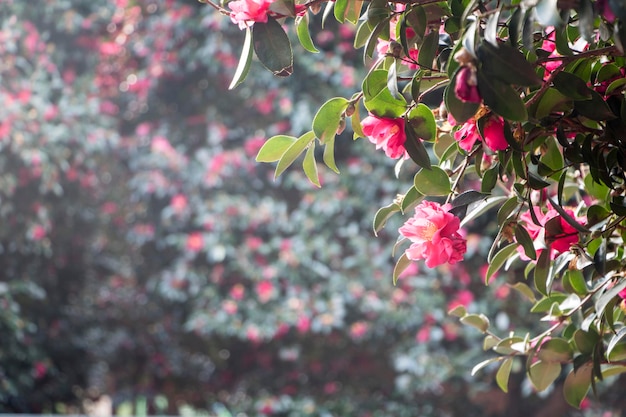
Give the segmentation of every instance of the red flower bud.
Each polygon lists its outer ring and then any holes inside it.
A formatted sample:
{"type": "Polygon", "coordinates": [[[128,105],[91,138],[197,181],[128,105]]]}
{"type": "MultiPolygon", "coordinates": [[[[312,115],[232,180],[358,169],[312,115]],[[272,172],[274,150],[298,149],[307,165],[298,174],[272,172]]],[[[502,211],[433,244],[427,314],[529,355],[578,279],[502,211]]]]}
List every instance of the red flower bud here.
{"type": "Polygon", "coordinates": [[[482,100],[477,86],[477,82],[475,70],[472,67],[464,66],[458,70],[456,78],[455,88],[454,90],[455,94],[461,101],[466,102],[480,103],[482,100]]]}

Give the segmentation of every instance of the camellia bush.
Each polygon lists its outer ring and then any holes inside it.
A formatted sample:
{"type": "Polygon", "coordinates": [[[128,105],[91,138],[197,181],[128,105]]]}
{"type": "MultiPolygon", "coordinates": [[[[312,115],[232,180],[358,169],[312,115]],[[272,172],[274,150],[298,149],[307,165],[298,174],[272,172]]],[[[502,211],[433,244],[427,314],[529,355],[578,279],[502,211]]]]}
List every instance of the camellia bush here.
{"type": "Polygon", "coordinates": [[[295,36],[306,51],[317,52],[308,27],[316,19],[357,26],[353,48],[361,50],[368,69],[359,88],[350,96],[329,98],[316,112],[309,130],[300,136],[279,135],[269,138],[258,152],[257,161],[276,163],[275,178],[290,168],[301,155],[304,175],[319,187],[318,160],[337,174],[341,168],[335,159],[338,134],[350,125],[356,137],[366,138],[396,162],[396,177],[413,176],[412,186],[397,189],[397,197],[374,215],[374,231],[379,234],[391,218],[404,216],[393,252],[397,259],[392,280],[401,284],[401,273],[418,261],[430,268],[468,262],[467,228],[477,224],[496,224],[482,278],[486,284],[498,272],[512,275],[511,287],[528,299],[541,331],[503,333],[493,329],[486,314],[468,314],[463,306],[454,307],[449,313],[484,333],[484,349],[493,352],[492,357],[474,366],[472,373],[497,365],[496,383],[507,392],[511,370],[522,365],[535,390],[546,390],[564,373],[563,391],[566,401],[577,408],[601,380],[614,378],[626,371],[626,301],[624,237],[626,222],[626,114],[625,79],[626,7],[620,0],[425,1],[349,0],[296,2],[288,0],[238,0],[219,4],[206,0],[208,4],[240,27],[245,46],[229,87],[235,88],[246,78],[254,56],[275,75],[283,77],[293,74],[294,60],[291,41],[295,36]]]}

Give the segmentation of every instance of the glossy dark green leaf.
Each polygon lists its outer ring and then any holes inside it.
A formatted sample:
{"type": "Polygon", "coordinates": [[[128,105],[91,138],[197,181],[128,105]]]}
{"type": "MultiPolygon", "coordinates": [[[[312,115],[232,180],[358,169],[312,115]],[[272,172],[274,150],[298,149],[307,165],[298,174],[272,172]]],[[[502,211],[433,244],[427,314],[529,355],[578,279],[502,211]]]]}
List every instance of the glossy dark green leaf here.
{"type": "Polygon", "coordinates": [[[534,260],[536,259],[536,252],[534,246],[534,242],[525,228],[518,222],[515,226],[514,230],[516,241],[522,246],[527,257],[534,260]]]}
{"type": "Polygon", "coordinates": [[[429,170],[431,169],[431,164],[430,157],[422,141],[417,134],[408,122],[405,127],[406,137],[405,148],[411,159],[419,166],[429,170]]]}
{"type": "Polygon", "coordinates": [[[527,113],[525,105],[520,96],[510,85],[491,77],[479,70],[477,74],[478,78],[478,89],[486,105],[490,107],[493,111],[508,120],[515,121],[525,121],[527,118],[527,113]]]}
{"type": "Polygon", "coordinates": [[[460,194],[454,198],[451,202],[452,207],[466,206],[483,200],[489,195],[473,190],[469,190],[460,194]]]}
{"type": "Polygon", "coordinates": [[[534,113],[536,118],[539,119],[545,118],[554,112],[571,111],[572,100],[560,92],[555,88],[548,88],[541,97],[532,109],[530,114],[534,113]]]}
{"type": "Polygon", "coordinates": [[[368,37],[364,45],[364,54],[363,58],[365,62],[368,58],[372,58],[375,49],[378,42],[379,36],[384,29],[388,29],[389,23],[390,18],[388,17],[381,21],[373,28],[368,37]]]}
{"type": "Polygon", "coordinates": [[[534,66],[530,64],[519,50],[506,44],[501,44],[497,47],[487,42],[483,42],[477,50],[478,57],[480,61],[482,71],[489,77],[493,77],[507,84],[526,86],[540,85],[542,81],[535,72],[534,66]]]}
{"type": "Polygon", "coordinates": [[[257,22],[252,26],[254,50],[260,62],[275,75],[280,76],[289,76],[293,71],[293,55],[290,41],[282,26],[273,18],[269,17],[267,23],[257,22]]]}
{"type": "Polygon", "coordinates": [[[486,170],[483,175],[481,185],[481,193],[485,193],[487,194],[491,192],[497,183],[499,171],[499,164],[493,167],[486,170]]]}
{"type": "Polygon", "coordinates": [[[250,28],[246,28],[245,38],[239,62],[232,80],[229,86],[229,90],[234,88],[243,82],[248,74],[252,59],[253,51],[252,32],[250,28]]]}
{"type": "Polygon", "coordinates": [[[551,198],[547,198],[553,208],[557,211],[566,222],[580,233],[588,233],[591,231],[579,223],[565,210],[561,206],[555,202],[551,198]]]}
{"type": "Polygon", "coordinates": [[[544,295],[548,295],[550,288],[549,281],[551,265],[550,254],[550,250],[544,249],[541,253],[537,261],[534,272],[534,283],[535,287],[540,293],[544,295]]]}
{"type": "Polygon", "coordinates": [[[433,67],[433,62],[436,55],[439,43],[439,34],[437,30],[433,30],[425,36],[423,41],[419,48],[418,59],[418,63],[420,66],[428,69],[433,67]]]}
{"type": "Polygon", "coordinates": [[[511,197],[499,208],[497,215],[497,219],[498,225],[502,225],[505,221],[509,219],[510,215],[517,210],[520,205],[519,201],[518,201],[517,197],[511,197]]]}
{"type": "Polygon", "coordinates": [[[574,106],[575,110],[582,115],[592,120],[599,121],[613,120],[617,117],[611,110],[601,95],[595,91],[591,91],[591,100],[575,101],[574,106]]]}
{"type": "Polygon", "coordinates": [[[562,71],[553,76],[553,83],[555,88],[565,96],[574,100],[590,100],[592,97],[592,90],[588,87],[586,82],[577,76],[567,72],[562,71]]]}
{"type": "Polygon", "coordinates": [[[555,39],[556,49],[558,53],[565,56],[569,56],[574,55],[569,45],[569,39],[568,41],[566,30],[563,28],[555,28],[555,39]]]}

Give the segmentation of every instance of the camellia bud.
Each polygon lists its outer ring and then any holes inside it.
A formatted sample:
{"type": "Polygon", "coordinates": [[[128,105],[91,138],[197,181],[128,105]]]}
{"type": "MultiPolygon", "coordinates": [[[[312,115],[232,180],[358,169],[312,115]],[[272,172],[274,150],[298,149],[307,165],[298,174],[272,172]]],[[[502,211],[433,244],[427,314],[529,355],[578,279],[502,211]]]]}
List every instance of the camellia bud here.
{"type": "Polygon", "coordinates": [[[463,66],[458,70],[456,78],[455,88],[454,90],[455,94],[461,101],[466,102],[480,103],[482,100],[477,85],[477,80],[475,70],[468,66],[463,66]]]}
{"type": "Polygon", "coordinates": [[[355,104],[351,102],[350,102],[347,107],[344,113],[345,115],[345,117],[350,117],[355,113],[356,109],[355,104]]]}

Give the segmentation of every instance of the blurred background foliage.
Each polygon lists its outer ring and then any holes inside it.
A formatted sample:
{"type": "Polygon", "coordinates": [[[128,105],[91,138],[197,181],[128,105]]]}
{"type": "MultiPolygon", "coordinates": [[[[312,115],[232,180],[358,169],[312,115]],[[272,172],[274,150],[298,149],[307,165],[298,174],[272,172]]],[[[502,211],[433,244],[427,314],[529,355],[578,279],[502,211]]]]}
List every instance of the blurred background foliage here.
{"type": "MultiPolygon", "coordinates": [[[[31,2],[5,0],[0,3],[0,355],[0,412],[78,412],[83,400],[110,395],[115,409],[143,397],[149,413],[178,414],[185,408],[220,416],[442,416],[537,415],[563,403],[558,394],[544,393],[540,399],[518,373],[507,396],[498,391],[488,373],[471,377],[469,366],[483,358],[478,331],[461,326],[445,312],[458,303],[473,311],[488,311],[502,333],[509,331],[511,318],[529,307],[506,284],[507,276],[495,277],[489,287],[483,285],[484,266],[479,263],[490,242],[469,232],[469,253],[484,253],[458,266],[432,271],[412,267],[394,288],[390,279],[394,260],[389,250],[397,236],[394,222],[376,239],[370,229],[375,210],[409,187],[412,177],[395,179],[389,160],[364,141],[353,143],[349,130],[337,139],[337,156],[341,177],[320,166],[323,188],[318,191],[297,168],[274,181],[273,168],[253,161],[265,138],[277,134],[300,134],[309,129],[315,111],[328,96],[351,96],[362,65],[352,46],[353,30],[330,22],[313,30],[319,54],[296,53],[295,73],[287,79],[273,78],[255,62],[252,77],[234,91],[227,91],[244,36],[228,19],[194,0],[63,0],[31,2]]],[[[604,398],[605,407],[617,407],[619,397],[611,402],[610,391],[604,398]]],[[[485,235],[485,224],[471,226],[485,235]]]]}

